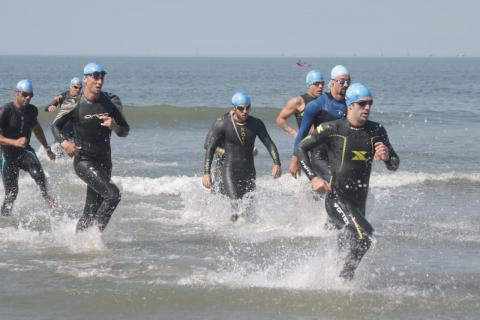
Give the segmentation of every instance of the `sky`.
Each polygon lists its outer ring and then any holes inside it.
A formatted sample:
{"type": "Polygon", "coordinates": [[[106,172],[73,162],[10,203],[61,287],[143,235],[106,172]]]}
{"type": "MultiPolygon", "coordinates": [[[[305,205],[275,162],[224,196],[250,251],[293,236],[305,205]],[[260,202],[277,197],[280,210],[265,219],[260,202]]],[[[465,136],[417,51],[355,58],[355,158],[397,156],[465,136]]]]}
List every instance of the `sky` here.
{"type": "Polygon", "coordinates": [[[50,55],[163,56],[256,57],[426,57],[480,57],[479,24],[476,18],[480,12],[480,1],[472,0],[345,0],[341,1],[305,0],[146,0],[83,0],[78,2],[63,0],[2,0],[0,4],[0,55],[50,55]]]}

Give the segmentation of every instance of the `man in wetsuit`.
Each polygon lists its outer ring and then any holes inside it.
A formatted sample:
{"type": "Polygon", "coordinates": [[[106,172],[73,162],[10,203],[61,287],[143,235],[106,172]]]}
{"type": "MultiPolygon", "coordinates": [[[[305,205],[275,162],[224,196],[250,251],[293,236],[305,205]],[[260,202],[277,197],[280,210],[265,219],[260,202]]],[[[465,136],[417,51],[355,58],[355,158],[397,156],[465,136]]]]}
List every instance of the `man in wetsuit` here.
{"type": "MultiPolygon", "coordinates": [[[[328,121],[336,120],[345,116],[347,108],[345,102],[345,93],[350,83],[350,74],[346,67],[341,65],[337,65],[331,69],[331,79],[329,83],[330,90],[316,99],[307,104],[298,134],[294,143],[294,151],[289,168],[290,173],[296,178],[299,172],[298,163],[298,158],[295,154],[298,143],[307,136],[312,125],[316,127],[322,123],[328,121]]],[[[314,168],[319,175],[326,176],[330,175],[325,152],[320,147],[311,151],[311,157],[314,163],[314,168]]]]}
{"type": "Polygon", "coordinates": [[[76,231],[82,231],[94,225],[101,231],[105,229],[113,213],[121,198],[120,192],[116,185],[111,181],[112,168],[110,138],[112,130],[120,137],[126,137],[129,132],[129,126],[122,114],[111,100],[108,95],[101,91],[106,73],[102,66],[95,63],[88,63],[84,69],[84,91],[77,101],[75,107],[56,118],[52,125],[53,134],[70,157],[74,157],[74,168],[77,174],[87,185],[86,201],[83,214],[76,226],[76,231]],[[63,129],[71,120],[74,130],[74,143],[69,141],[63,134],[63,129]]]}
{"type": "Polygon", "coordinates": [[[55,112],[58,106],[58,108],[62,108],[63,107],[63,103],[67,101],[71,98],[74,98],[78,96],[82,87],[82,82],[80,78],[76,77],[75,77],[71,79],[70,84],[70,89],[54,97],[54,99],[45,109],[46,112],[55,112]]]}
{"type": "Polygon", "coordinates": [[[298,127],[300,128],[304,112],[305,106],[311,101],[322,95],[325,82],[323,75],[320,71],[314,70],[307,73],[306,79],[307,91],[305,94],[291,98],[283,108],[277,117],[276,121],[279,127],[296,139],[297,131],[293,127],[288,124],[287,119],[294,115],[296,119],[298,127]]]}
{"type": "MultiPolygon", "coordinates": [[[[253,150],[256,137],[258,136],[269,152],[274,162],[272,169],[272,176],[275,179],[281,176],[281,166],[277,148],[270,137],[263,122],[259,119],[249,115],[251,108],[250,96],[242,92],[237,92],[232,98],[233,109],[231,113],[220,118],[216,121],[212,130],[211,138],[207,142],[204,166],[204,175],[202,181],[203,186],[207,188],[212,188],[211,169],[212,161],[215,151],[219,145],[223,144],[224,148],[224,163],[221,170],[223,189],[224,194],[233,200],[242,199],[246,193],[253,191],[255,188],[256,173],[254,165],[254,157],[253,150]]],[[[238,213],[232,214],[232,220],[236,221],[238,217],[238,213]]]]}
{"type": "Polygon", "coordinates": [[[365,206],[368,192],[372,160],[384,161],[388,170],[398,170],[400,159],[391,146],[385,129],[381,124],[368,120],[373,102],[373,97],[369,89],[364,84],[356,83],[350,86],[346,93],[346,101],[348,105],[347,118],[321,124],[312,135],[304,139],[298,146],[298,153],[302,168],[311,182],[313,190],[319,192],[327,192],[325,204],[331,225],[340,230],[338,242],[341,250],[347,251],[347,257],[339,277],[349,280],[353,278],[355,270],[370,246],[373,228],[365,217],[365,206]],[[327,182],[322,176],[315,174],[308,156],[308,151],[319,145],[325,145],[328,152],[328,160],[332,175],[327,182]]]}
{"type": "Polygon", "coordinates": [[[0,141],[2,156],[1,174],[5,191],[5,198],[1,210],[1,215],[7,216],[11,214],[14,202],[18,194],[18,181],[20,169],[27,171],[35,181],[40,188],[42,196],[50,208],[55,205],[54,199],[48,194],[46,176],[34,150],[30,145],[30,141],[32,130],[38,140],[46,150],[49,158],[54,161],[55,156],[49,147],[42,128],[37,119],[38,111],[36,107],[30,103],[33,96],[33,88],[31,80],[22,80],[17,83],[15,91],[15,100],[5,105],[0,108],[0,141]]]}

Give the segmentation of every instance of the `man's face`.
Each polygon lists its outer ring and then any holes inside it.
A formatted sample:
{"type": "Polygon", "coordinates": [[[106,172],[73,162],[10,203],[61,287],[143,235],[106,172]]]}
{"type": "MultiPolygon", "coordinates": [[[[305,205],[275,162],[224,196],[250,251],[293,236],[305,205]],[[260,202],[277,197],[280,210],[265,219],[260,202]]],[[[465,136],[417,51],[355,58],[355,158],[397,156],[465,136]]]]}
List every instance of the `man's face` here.
{"type": "Polygon", "coordinates": [[[345,96],[346,91],[351,83],[351,80],[349,75],[344,74],[332,80],[333,84],[332,90],[333,92],[342,96],[345,96]]]}
{"type": "Polygon", "coordinates": [[[234,109],[234,113],[236,117],[240,122],[244,122],[247,120],[250,109],[250,106],[243,105],[245,106],[236,106],[234,109]]]}
{"type": "Polygon", "coordinates": [[[81,84],[72,84],[70,87],[70,95],[74,97],[78,95],[82,87],[81,84]]]}
{"type": "Polygon", "coordinates": [[[86,91],[93,94],[99,94],[101,91],[104,81],[104,79],[105,73],[101,73],[95,72],[95,73],[88,75],[84,75],[85,91],[86,91]]]}
{"type": "Polygon", "coordinates": [[[319,97],[323,92],[325,81],[316,81],[311,85],[309,86],[308,91],[309,95],[315,98],[319,97]]]}
{"type": "Polygon", "coordinates": [[[16,91],[15,97],[16,103],[18,106],[22,107],[26,107],[30,102],[33,96],[33,92],[30,90],[24,90],[22,91],[16,91]]]}
{"type": "Polygon", "coordinates": [[[366,97],[361,100],[353,103],[350,105],[349,110],[348,112],[351,114],[351,118],[361,123],[365,123],[368,120],[370,111],[373,103],[373,101],[372,97],[366,97]]]}

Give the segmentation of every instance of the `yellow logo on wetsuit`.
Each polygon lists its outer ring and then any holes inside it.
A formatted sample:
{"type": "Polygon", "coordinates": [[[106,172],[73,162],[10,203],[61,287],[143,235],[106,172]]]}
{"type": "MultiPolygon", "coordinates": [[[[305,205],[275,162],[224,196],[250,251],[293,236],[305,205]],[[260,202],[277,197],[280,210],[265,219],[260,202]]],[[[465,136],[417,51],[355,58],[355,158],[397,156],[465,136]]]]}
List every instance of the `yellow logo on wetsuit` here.
{"type": "Polygon", "coordinates": [[[324,129],[322,125],[319,125],[316,129],[318,133],[322,132],[324,129]]]}
{"type": "Polygon", "coordinates": [[[246,130],[244,126],[240,126],[240,133],[241,143],[244,144],[246,140],[246,130]]]}
{"type": "Polygon", "coordinates": [[[353,156],[352,160],[361,161],[367,161],[367,158],[365,156],[367,153],[367,151],[353,151],[352,149],[352,153],[354,154],[354,158],[353,156]]]}

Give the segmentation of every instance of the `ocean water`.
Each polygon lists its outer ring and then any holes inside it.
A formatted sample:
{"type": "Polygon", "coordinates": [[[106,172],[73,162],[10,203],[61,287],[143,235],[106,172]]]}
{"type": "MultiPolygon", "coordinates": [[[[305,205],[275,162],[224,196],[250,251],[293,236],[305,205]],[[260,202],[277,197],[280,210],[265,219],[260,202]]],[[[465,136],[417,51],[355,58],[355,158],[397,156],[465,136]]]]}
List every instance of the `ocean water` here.
{"type": "MultiPolygon", "coordinates": [[[[333,64],[344,64],[351,70],[353,80],[367,83],[376,96],[370,119],[384,123],[394,148],[401,158],[401,168],[392,174],[377,162],[373,168],[367,217],[376,230],[374,245],[365,257],[352,283],[344,283],[336,277],[342,260],[335,248],[335,233],[324,229],[326,214],[322,202],[314,201],[306,177],[294,180],[287,172],[293,140],[275,125],[275,117],[289,98],[304,92],[304,77],[308,70],[292,66],[292,59],[61,57],[4,57],[0,58],[0,104],[12,100],[14,83],[23,78],[33,79],[35,94],[32,103],[43,108],[55,94],[65,90],[70,78],[81,73],[84,63],[94,60],[104,65],[108,73],[104,89],[119,95],[126,106],[124,112],[132,130],[129,138],[112,138],[114,171],[113,179],[122,191],[122,200],[104,234],[89,232],[78,235],[74,232],[76,221],[82,211],[86,189],[84,183],[74,174],[71,160],[49,161],[36,140],[32,142],[47,173],[51,189],[60,206],[52,211],[47,209],[33,180],[23,172],[20,177],[20,190],[13,217],[0,217],[0,275],[2,282],[0,293],[0,319],[406,319],[478,319],[480,315],[480,225],[478,217],[480,177],[479,163],[480,113],[478,106],[480,59],[393,59],[307,59],[327,76],[333,64]],[[214,119],[226,111],[232,94],[240,89],[250,92],[254,106],[253,115],[263,119],[280,153],[285,174],[275,182],[270,176],[271,160],[259,141],[256,162],[258,187],[255,194],[254,219],[242,220],[234,224],[229,221],[230,209],[228,202],[202,188],[203,140],[214,119]]],[[[54,116],[40,110],[40,120],[50,142],[52,138],[49,127],[54,116]]]]}

